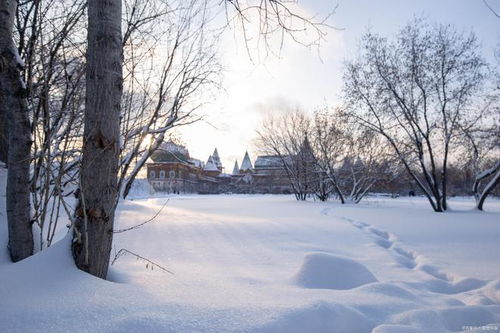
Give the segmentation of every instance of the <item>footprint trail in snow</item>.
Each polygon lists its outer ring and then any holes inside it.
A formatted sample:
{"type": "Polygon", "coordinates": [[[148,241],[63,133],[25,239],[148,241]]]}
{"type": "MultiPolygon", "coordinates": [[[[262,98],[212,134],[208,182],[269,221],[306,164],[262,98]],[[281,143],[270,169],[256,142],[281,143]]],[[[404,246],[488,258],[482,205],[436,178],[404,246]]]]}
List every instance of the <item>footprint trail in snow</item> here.
{"type": "MultiPolygon", "coordinates": [[[[341,216],[335,216],[346,221],[356,228],[368,235],[374,244],[389,252],[398,264],[408,269],[421,272],[432,279],[426,282],[424,286],[428,291],[445,294],[456,294],[475,290],[484,287],[489,281],[471,278],[464,278],[448,273],[433,265],[429,264],[429,260],[424,256],[415,251],[410,250],[405,248],[403,244],[398,240],[397,236],[392,233],[379,229],[368,223],[341,216]]],[[[329,209],[323,209],[320,213],[323,215],[329,215],[329,209]]],[[[418,284],[409,283],[415,286],[418,284]]]]}

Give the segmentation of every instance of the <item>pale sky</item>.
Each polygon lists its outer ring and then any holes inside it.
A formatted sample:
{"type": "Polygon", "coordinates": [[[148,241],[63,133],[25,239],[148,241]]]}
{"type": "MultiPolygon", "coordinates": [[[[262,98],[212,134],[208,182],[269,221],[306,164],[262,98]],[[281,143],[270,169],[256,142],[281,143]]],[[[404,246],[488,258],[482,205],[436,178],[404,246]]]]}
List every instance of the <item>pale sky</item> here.
{"type": "MultiPolygon", "coordinates": [[[[225,69],[223,85],[225,90],[221,92],[217,99],[203,109],[206,121],[193,124],[180,130],[181,137],[186,144],[191,156],[205,161],[216,146],[226,171],[231,173],[235,158],[240,164],[246,150],[248,150],[253,163],[257,154],[254,146],[255,132],[266,113],[275,111],[283,105],[294,106],[298,105],[306,111],[312,111],[317,107],[338,104],[340,91],[342,84],[342,62],[356,53],[357,42],[363,33],[369,28],[373,31],[387,36],[393,35],[399,28],[415,16],[425,16],[432,22],[451,24],[466,31],[473,30],[481,41],[484,56],[491,61],[493,57],[494,48],[500,44],[500,20],[486,6],[482,0],[342,0],[336,1],[316,0],[301,0],[299,4],[303,12],[321,16],[326,16],[337,3],[338,7],[329,24],[344,30],[327,30],[328,34],[319,51],[315,48],[309,49],[290,41],[286,42],[280,58],[271,55],[264,59],[252,63],[241,40],[235,40],[234,33],[226,32],[221,47],[221,61],[225,69]]],[[[487,0],[492,7],[500,14],[500,0],[487,0]]]]}

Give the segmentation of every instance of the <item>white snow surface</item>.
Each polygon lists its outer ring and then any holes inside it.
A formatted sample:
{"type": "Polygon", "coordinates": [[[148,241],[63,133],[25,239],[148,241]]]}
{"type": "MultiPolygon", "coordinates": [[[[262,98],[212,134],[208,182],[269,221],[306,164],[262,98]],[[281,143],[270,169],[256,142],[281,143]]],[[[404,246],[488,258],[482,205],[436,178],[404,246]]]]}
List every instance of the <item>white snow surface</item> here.
{"type": "Polygon", "coordinates": [[[377,280],[369,270],[361,264],[353,260],[324,253],[313,253],[305,256],[304,261],[300,269],[295,278],[297,284],[306,288],[327,289],[336,289],[340,290],[347,289],[351,289],[368,283],[377,282],[377,280]]]}
{"type": "MultiPolygon", "coordinates": [[[[110,268],[109,281],[100,280],[74,268],[69,248],[71,240],[61,229],[61,240],[48,249],[18,263],[9,263],[6,251],[6,225],[2,222],[0,232],[0,332],[341,332],[372,332],[377,333],[410,332],[470,332],[470,326],[477,332],[500,330],[500,202],[492,200],[486,206],[487,212],[472,211],[472,199],[451,201],[452,212],[442,214],[433,213],[422,198],[372,199],[358,205],[342,206],[336,203],[298,202],[291,196],[258,195],[254,196],[235,195],[191,196],[186,195],[129,200],[120,203],[117,215],[117,229],[129,227],[151,218],[168,199],[168,203],[156,219],[140,228],[115,235],[115,251],[124,248],[148,258],[174,273],[146,269],[145,263],[129,255],[122,257],[110,268]]],[[[3,191],[1,208],[5,208],[3,191]]],[[[0,217],[5,221],[5,209],[0,217]]]]}

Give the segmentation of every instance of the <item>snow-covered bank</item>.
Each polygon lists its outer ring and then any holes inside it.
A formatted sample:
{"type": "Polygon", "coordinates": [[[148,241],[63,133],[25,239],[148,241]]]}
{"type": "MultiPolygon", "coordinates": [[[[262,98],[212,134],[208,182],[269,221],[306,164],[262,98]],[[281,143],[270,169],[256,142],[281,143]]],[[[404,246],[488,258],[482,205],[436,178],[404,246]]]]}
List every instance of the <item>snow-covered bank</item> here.
{"type": "MultiPolygon", "coordinates": [[[[124,248],[142,255],[172,271],[173,275],[157,270],[146,269],[144,263],[130,256],[121,257],[111,268],[110,279],[116,282],[98,280],[77,270],[72,264],[67,239],[23,262],[0,265],[0,332],[48,331],[53,332],[81,331],[92,332],[341,332],[459,332],[490,324],[500,329],[500,202],[494,201],[486,207],[491,212],[483,213],[470,210],[472,206],[460,201],[451,201],[452,213],[434,214],[422,199],[371,199],[360,205],[341,206],[335,203],[297,202],[290,196],[222,196],[173,196],[158,218],[140,228],[114,236],[116,251],[124,248]]],[[[167,198],[127,200],[119,205],[118,228],[125,228],[147,220],[157,212],[167,198]]]]}

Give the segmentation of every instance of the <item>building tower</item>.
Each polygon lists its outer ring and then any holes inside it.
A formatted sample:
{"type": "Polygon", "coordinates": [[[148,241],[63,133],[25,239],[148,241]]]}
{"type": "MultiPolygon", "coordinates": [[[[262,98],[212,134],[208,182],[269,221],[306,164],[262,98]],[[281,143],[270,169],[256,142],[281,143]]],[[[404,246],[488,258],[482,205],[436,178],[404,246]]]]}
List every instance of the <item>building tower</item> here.
{"type": "Polygon", "coordinates": [[[247,151],[244,156],[241,166],[240,171],[243,172],[247,172],[252,170],[252,164],[249,156],[248,151],[247,151]]]}
{"type": "Polygon", "coordinates": [[[212,155],[211,156],[213,162],[219,171],[222,171],[223,168],[222,165],[218,151],[216,147],[212,155]]]}
{"type": "Polygon", "coordinates": [[[232,173],[233,176],[239,175],[239,172],[240,174],[238,163],[236,159],[235,162],[232,173]]]}

